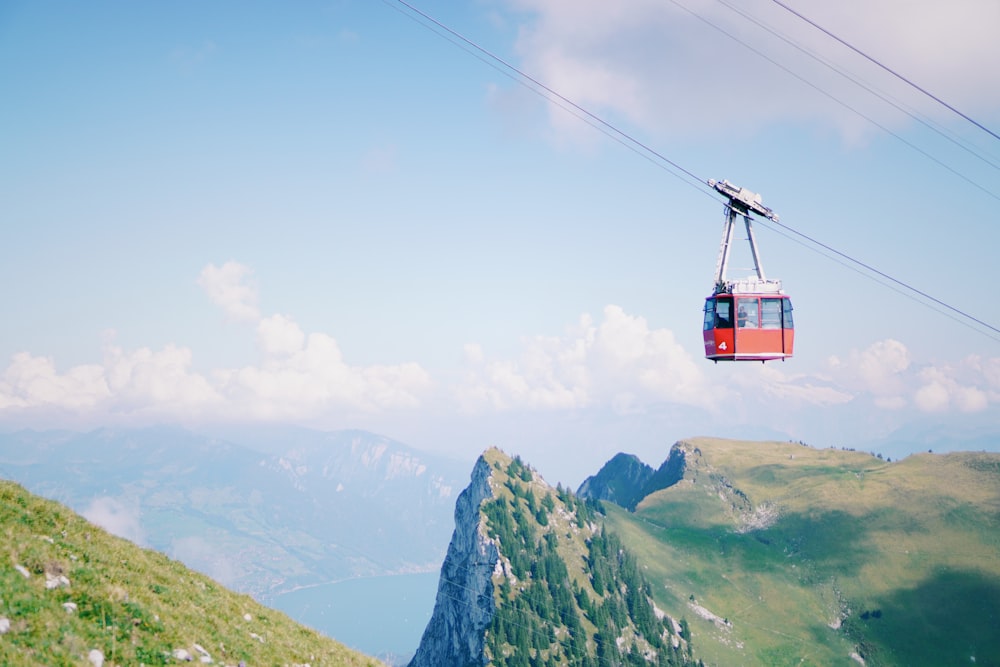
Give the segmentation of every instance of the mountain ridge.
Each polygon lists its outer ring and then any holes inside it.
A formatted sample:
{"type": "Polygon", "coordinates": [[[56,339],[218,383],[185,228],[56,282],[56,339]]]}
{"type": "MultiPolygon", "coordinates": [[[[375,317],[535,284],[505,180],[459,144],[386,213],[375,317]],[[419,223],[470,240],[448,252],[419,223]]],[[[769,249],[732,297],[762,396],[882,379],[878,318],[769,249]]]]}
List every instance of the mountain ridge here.
{"type": "Polygon", "coordinates": [[[585,479],[578,488],[577,494],[583,497],[611,502],[632,511],[643,498],[659,490],[673,485],[682,479],[685,465],[685,460],[683,451],[672,448],[667,459],[655,470],[632,454],[618,453],[602,466],[598,473],[585,479]]]}
{"type": "Polygon", "coordinates": [[[976,452],[939,454],[919,453],[891,463],[867,453],[778,442],[750,442],[693,437],[675,444],[670,454],[684,454],[684,472],[679,482],[648,494],[631,511],[608,504],[607,523],[629,543],[658,586],[653,589],[657,604],[673,615],[687,613],[700,658],[708,664],[776,664],[855,665],[1000,663],[1000,640],[991,628],[1000,612],[1000,454],[976,452]]]}
{"type": "Polygon", "coordinates": [[[442,570],[434,611],[410,666],[465,665],[523,666],[541,664],[604,665],[693,665],[685,621],[673,619],[653,605],[650,588],[637,563],[618,538],[604,531],[597,504],[588,504],[560,486],[550,487],[532,468],[492,447],[480,457],[456,507],[455,530],[442,570]]]}
{"type": "Polygon", "coordinates": [[[155,551],[141,548],[94,525],[59,503],[36,496],[12,481],[0,481],[0,546],[8,556],[0,567],[0,662],[6,665],[55,664],[165,664],[190,661],[228,665],[245,664],[326,664],[347,667],[376,667],[380,663],[294,622],[280,612],[266,608],[245,595],[226,590],[216,582],[155,551]]]}

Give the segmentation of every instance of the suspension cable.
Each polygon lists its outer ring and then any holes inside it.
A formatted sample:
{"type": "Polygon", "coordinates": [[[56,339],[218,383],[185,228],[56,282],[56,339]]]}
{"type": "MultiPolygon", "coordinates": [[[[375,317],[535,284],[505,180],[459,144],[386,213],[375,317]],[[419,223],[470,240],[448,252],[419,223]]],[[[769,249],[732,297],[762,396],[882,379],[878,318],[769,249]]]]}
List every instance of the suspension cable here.
{"type": "MultiPolygon", "coordinates": [[[[420,25],[451,42],[456,43],[437,30],[443,31],[498,64],[524,81],[530,82],[536,92],[542,91],[559,101],[562,109],[566,105],[597,124],[602,132],[606,130],[619,139],[646,153],[646,159],[655,158],[672,167],[703,188],[707,181],[609,122],[566,97],[502,58],[417,8],[405,0],[394,1],[436,28],[418,21],[420,25]]],[[[1000,334],[999,328],[878,269],[871,265],[780,222],[770,221],[779,227],[861,268],[950,311],[996,334],[1000,334]]],[[[865,118],[867,117],[819,88],[723,29],[715,25],[675,0],[669,1],[728,36],[835,101],[865,118]]],[[[994,198],[1000,200],[999,196],[974,182],[881,125],[868,118],[875,125],[980,189],[994,198]]],[[[993,335],[978,330],[983,335],[995,339],[993,335]]],[[[382,0],[391,6],[391,0],[382,0]]],[[[925,303],[926,307],[939,312],[925,303]]]]}
{"type": "Polygon", "coordinates": [[[776,4],[864,58],[933,100],[993,137],[1000,140],[999,135],[954,107],[881,62],[877,59],[867,54],[817,23],[798,12],[779,0],[771,0],[776,4]]]}

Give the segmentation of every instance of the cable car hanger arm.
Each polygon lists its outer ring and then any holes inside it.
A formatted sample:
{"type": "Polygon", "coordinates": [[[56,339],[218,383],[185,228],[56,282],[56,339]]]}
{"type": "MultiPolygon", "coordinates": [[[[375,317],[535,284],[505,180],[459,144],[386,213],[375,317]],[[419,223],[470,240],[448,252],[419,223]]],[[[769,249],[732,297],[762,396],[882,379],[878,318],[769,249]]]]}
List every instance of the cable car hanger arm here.
{"type": "Polygon", "coordinates": [[[771,209],[763,206],[761,196],[746,189],[734,185],[725,180],[720,182],[710,178],[706,183],[728,199],[731,206],[745,215],[752,212],[776,222],[780,219],[776,213],[771,209]]]}
{"type": "Polygon", "coordinates": [[[743,216],[757,280],[755,286],[762,288],[767,285],[767,291],[780,290],[780,281],[768,281],[764,272],[749,213],[753,212],[777,223],[778,217],[771,209],[764,206],[760,195],[732,184],[725,180],[720,182],[710,179],[708,184],[726,197],[725,219],[715,275],[715,288],[717,293],[729,292],[733,291],[734,284],[726,278],[736,218],[738,215],[743,216]]]}

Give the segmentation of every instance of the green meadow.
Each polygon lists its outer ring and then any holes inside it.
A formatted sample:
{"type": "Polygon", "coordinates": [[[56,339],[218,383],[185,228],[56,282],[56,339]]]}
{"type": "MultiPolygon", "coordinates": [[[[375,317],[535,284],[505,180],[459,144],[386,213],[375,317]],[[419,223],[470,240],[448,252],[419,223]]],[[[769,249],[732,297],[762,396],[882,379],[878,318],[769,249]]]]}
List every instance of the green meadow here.
{"type": "Polygon", "coordinates": [[[697,657],[716,665],[899,665],[1000,664],[1000,455],[983,453],[919,454],[891,463],[865,453],[830,449],[820,450],[793,443],[757,443],[698,438],[678,443],[686,452],[687,467],[682,482],[647,496],[633,513],[609,505],[608,519],[646,569],[659,607],[690,624],[697,657]]]}

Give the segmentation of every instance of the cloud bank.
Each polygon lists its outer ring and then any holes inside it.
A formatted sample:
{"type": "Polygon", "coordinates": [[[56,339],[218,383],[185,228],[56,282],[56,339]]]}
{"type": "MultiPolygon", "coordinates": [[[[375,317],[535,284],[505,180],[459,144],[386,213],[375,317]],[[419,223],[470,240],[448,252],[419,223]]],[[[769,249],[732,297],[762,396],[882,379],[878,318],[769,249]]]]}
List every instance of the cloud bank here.
{"type": "Polygon", "coordinates": [[[577,409],[609,405],[619,412],[638,410],[645,404],[665,401],[708,408],[716,397],[711,396],[703,373],[668,329],[651,330],[644,318],[628,315],[619,306],[609,305],[604,309],[602,322],[596,323],[587,314],[562,337],[536,336],[522,340],[523,350],[519,359],[487,361],[481,348],[473,343],[465,347],[469,369],[464,383],[455,394],[458,401],[466,411],[524,409],[577,409]]]}
{"type": "Polygon", "coordinates": [[[115,344],[113,333],[106,336],[102,363],[79,365],[59,373],[52,359],[25,352],[16,354],[0,377],[0,417],[29,414],[48,415],[59,413],[112,422],[123,419],[153,423],[165,420],[290,420],[314,418],[330,411],[365,413],[418,407],[431,386],[430,375],[418,364],[355,366],[346,362],[334,337],[323,333],[306,334],[291,317],[279,314],[263,317],[258,310],[256,289],[250,282],[251,268],[230,260],[221,266],[207,265],[197,281],[209,298],[232,320],[255,323],[259,363],[238,368],[220,368],[204,374],[194,370],[194,351],[171,343],[158,350],[143,347],[129,351],[115,344]]]}
{"type": "MultiPolygon", "coordinates": [[[[420,363],[357,365],[349,362],[332,334],[304,331],[289,314],[260,315],[249,267],[229,261],[221,266],[207,265],[198,279],[206,294],[225,314],[255,326],[228,330],[233,335],[253,334],[257,351],[256,363],[198,372],[192,349],[172,343],[157,349],[125,349],[106,334],[101,362],[59,370],[51,358],[19,351],[0,375],[0,422],[50,426],[72,418],[93,423],[228,422],[274,421],[308,423],[335,418],[344,426],[354,426],[353,420],[407,414],[482,416],[554,412],[594,412],[637,417],[669,407],[708,416],[714,423],[767,425],[794,430],[794,424],[845,406],[903,419],[906,414],[961,415],[984,413],[1000,403],[1000,359],[972,356],[952,364],[917,364],[904,344],[891,338],[828,360],[815,372],[801,372],[792,365],[711,365],[690,354],[669,329],[652,328],[645,319],[608,304],[597,318],[585,313],[561,335],[523,337],[518,352],[506,358],[491,356],[478,342],[466,344],[463,370],[456,382],[436,379],[420,363]]],[[[114,508],[94,508],[106,514],[114,508]]]]}

